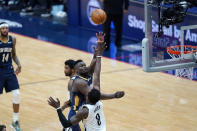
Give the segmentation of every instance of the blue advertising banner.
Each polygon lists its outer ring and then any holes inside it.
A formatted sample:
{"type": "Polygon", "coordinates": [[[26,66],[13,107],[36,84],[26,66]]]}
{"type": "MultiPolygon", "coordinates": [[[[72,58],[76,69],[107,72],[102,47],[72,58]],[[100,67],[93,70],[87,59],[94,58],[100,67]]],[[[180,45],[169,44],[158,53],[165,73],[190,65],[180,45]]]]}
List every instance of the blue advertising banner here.
{"type": "MultiPolygon", "coordinates": [[[[131,1],[129,7],[128,14],[125,14],[123,20],[123,36],[125,36],[128,38],[140,41],[144,38],[145,31],[144,12],[144,4],[145,3],[141,2],[131,1]]],[[[102,3],[98,0],[81,0],[80,3],[80,9],[79,14],[72,18],[74,19],[78,19],[76,18],[78,15],[79,19],[79,26],[80,26],[94,30],[102,30],[102,26],[93,24],[90,19],[90,15],[91,11],[98,8],[102,8],[102,3]]],[[[192,25],[197,23],[197,17],[191,14],[187,14],[184,21],[182,23],[170,26],[170,28],[165,28],[164,26],[164,36],[166,36],[170,38],[173,38],[169,41],[170,43],[174,42],[174,38],[180,40],[180,26],[188,25],[192,25]]],[[[197,43],[197,32],[196,30],[190,31],[190,30],[186,32],[185,40],[189,40],[188,41],[197,43]]],[[[153,19],[152,25],[153,29],[153,32],[157,32],[158,30],[157,10],[155,8],[152,13],[153,19]]],[[[76,8],[76,5],[72,4],[69,5],[73,5],[67,8],[76,8]]],[[[67,21],[74,21],[71,19],[67,21]]],[[[73,14],[69,14],[67,15],[71,15],[73,14]]],[[[69,1],[72,2],[71,0],[69,1]]],[[[113,24],[112,27],[113,29],[113,24]]]]}
{"type": "Polygon", "coordinates": [[[67,10],[67,14],[69,14],[68,17],[68,21],[69,19],[68,24],[75,25],[79,25],[80,20],[79,22],[79,20],[80,16],[79,18],[80,6],[80,0],[68,0],[67,3],[67,8],[68,6],[67,10]]]}

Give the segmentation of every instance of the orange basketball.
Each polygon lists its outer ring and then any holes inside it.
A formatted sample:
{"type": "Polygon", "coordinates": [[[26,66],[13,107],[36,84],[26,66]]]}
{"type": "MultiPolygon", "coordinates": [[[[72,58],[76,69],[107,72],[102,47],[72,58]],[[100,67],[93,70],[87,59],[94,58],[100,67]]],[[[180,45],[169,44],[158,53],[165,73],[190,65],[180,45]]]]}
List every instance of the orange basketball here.
{"type": "Polygon", "coordinates": [[[101,9],[96,9],[92,11],[91,16],[91,21],[92,19],[93,23],[98,24],[103,24],[106,20],[107,16],[105,12],[106,11],[104,11],[101,9]]]}

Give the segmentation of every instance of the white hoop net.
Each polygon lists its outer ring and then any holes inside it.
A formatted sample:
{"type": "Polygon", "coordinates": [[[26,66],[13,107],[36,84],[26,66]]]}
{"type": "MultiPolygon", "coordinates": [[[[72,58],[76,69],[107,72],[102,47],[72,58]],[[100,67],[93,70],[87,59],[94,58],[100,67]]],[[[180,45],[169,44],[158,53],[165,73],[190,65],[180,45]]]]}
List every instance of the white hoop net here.
{"type": "MultiPolygon", "coordinates": [[[[175,73],[176,77],[182,77],[187,78],[191,80],[193,79],[193,72],[194,68],[192,67],[189,68],[177,69],[176,68],[175,73]]],[[[181,46],[172,46],[167,49],[168,54],[172,57],[172,59],[180,58],[181,56],[181,46]]],[[[184,54],[188,54],[186,55],[190,56],[188,55],[192,56],[194,52],[195,53],[197,51],[197,47],[195,46],[184,46],[184,54]]]]}

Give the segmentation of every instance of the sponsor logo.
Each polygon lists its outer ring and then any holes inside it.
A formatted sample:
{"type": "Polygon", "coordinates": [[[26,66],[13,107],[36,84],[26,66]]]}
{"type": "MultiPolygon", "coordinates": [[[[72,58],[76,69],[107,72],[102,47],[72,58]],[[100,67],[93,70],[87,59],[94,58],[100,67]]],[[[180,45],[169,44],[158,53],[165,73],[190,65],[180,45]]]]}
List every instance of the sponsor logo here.
{"type": "Polygon", "coordinates": [[[141,51],[142,50],[142,46],[141,43],[136,43],[138,44],[131,44],[122,46],[122,49],[128,51],[133,52],[137,51],[141,51]]]}
{"type": "Polygon", "coordinates": [[[23,27],[22,24],[15,21],[11,21],[6,19],[0,19],[0,22],[4,22],[8,23],[9,27],[22,28],[23,27]]]}
{"type": "Polygon", "coordinates": [[[97,26],[97,24],[94,24],[91,19],[91,13],[93,10],[101,8],[100,3],[96,0],[89,0],[88,4],[87,5],[87,16],[89,20],[89,21],[92,25],[97,26]]]}
{"type": "MultiPolygon", "coordinates": [[[[132,28],[138,29],[142,31],[143,31],[144,34],[145,32],[145,21],[141,19],[138,19],[137,16],[130,14],[128,16],[128,26],[132,28]]],[[[163,27],[164,35],[165,36],[178,39],[179,43],[181,40],[181,33],[179,28],[175,25],[170,25],[170,27],[169,28],[163,27]]],[[[196,29],[192,30],[189,30],[185,31],[185,35],[184,39],[187,41],[193,42],[196,43],[197,41],[197,33],[196,29]]],[[[154,20],[152,20],[152,32],[158,32],[158,25],[156,21],[154,20]]]]}
{"type": "Polygon", "coordinates": [[[87,45],[88,52],[94,53],[94,51],[93,47],[96,47],[97,43],[96,44],[97,38],[94,36],[93,36],[89,39],[88,43],[88,47],[87,45]]]}

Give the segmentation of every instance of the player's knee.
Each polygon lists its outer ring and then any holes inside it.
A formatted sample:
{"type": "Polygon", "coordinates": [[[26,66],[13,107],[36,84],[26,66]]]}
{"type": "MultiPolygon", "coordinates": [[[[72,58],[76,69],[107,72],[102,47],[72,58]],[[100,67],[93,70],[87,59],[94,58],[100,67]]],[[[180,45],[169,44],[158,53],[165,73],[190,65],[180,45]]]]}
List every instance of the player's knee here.
{"type": "Polygon", "coordinates": [[[15,104],[19,104],[20,102],[20,93],[18,89],[17,90],[13,90],[12,92],[13,96],[13,103],[15,104]]]}

